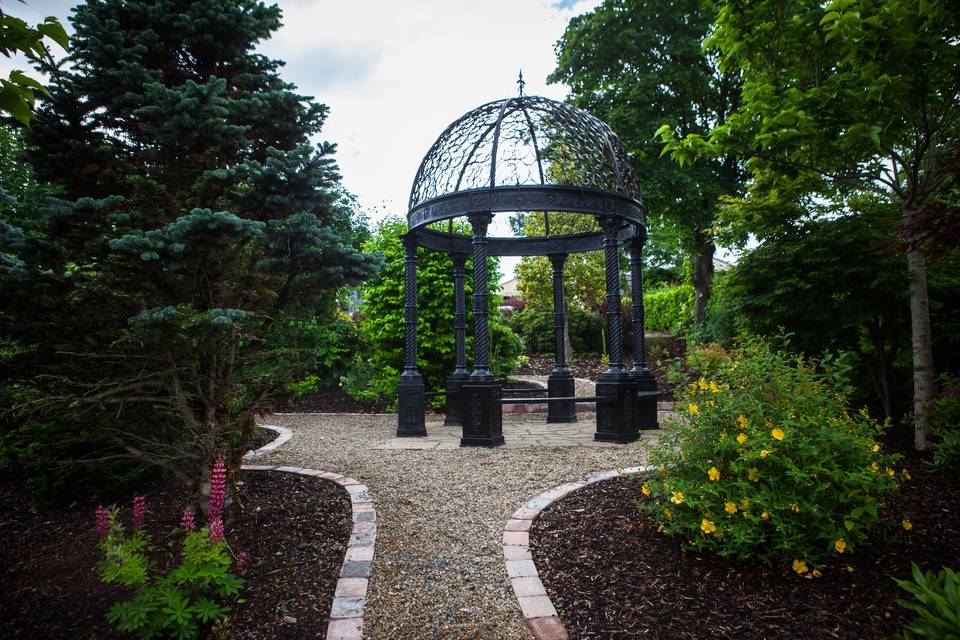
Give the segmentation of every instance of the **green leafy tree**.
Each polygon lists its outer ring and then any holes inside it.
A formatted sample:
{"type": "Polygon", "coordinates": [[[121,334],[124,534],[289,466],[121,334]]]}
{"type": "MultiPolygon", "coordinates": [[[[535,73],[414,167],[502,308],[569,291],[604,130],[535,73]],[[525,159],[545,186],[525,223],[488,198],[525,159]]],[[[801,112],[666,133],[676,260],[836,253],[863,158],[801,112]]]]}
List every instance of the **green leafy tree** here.
{"type": "Polygon", "coordinates": [[[809,354],[841,350],[856,352],[886,416],[893,416],[896,398],[895,365],[909,327],[907,293],[903,285],[907,270],[899,257],[891,252],[889,236],[894,225],[887,203],[864,203],[871,211],[784,227],[780,233],[767,237],[759,247],[742,258],[731,272],[728,285],[738,326],[750,332],[762,335],[772,335],[783,329],[791,333],[791,344],[809,354]]]}
{"type": "MultiPolygon", "coordinates": [[[[922,2],[859,0],[835,0],[824,4],[767,0],[753,3],[721,2],[708,45],[719,55],[722,70],[743,75],[742,101],[736,110],[720,118],[708,135],[667,127],[660,131],[666,150],[681,162],[740,154],[753,174],[752,195],[784,201],[819,191],[842,196],[853,191],[873,192],[895,204],[905,222],[926,211],[949,192],[958,159],[957,151],[960,85],[960,52],[956,40],[960,19],[955,3],[935,0],[922,2]]],[[[925,411],[931,400],[934,376],[927,278],[928,260],[924,243],[908,243],[906,253],[909,276],[916,448],[927,449],[930,428],[925,411]]]]}
{"type": "Polygon", "coordinates": [[[254,416],[289,380],[314,364],[314,355],[289,338],[300,322],[324,313],[337,286],[359,282],[374,273],[377,261],[351,245],[357,230],[343,196],[331,144],[312,145],[309,138],[320,133],[328,108],[300,95],[277,74],[281,63],[253,52],[280,24],[280,10],[254,0],[222,1],[91,0],[75,9],[73,52],[62,66],[51,68],[51,99],[40,109],[30,137],[37,177],[60,188],[61,197],[22,214],[22,224],[4,224],[0,235],[3,299],[0,303],[0,328],[4,336],[31,347],[4,372],[6,386],[23,390],[7,417],[19,424],[44,420],[99,436],[99,447],[85,458],[94,463],[125,457],[167,468],[205,500],[212,458],[229,450],[236,464],[254,427],[254,416]]]}
{"type": "MultiPolygon", "coordinates": [[[[54,17],[50,16],[34,27],[29,26],[25,21],[0,10],[0,52],[9,59],[17,54],[24,54],[29,60],[37,61],[51,58],[45,40],[52,40],[65,50],[68,49],[69,39],[61,23],[54,17]]],[[[47,91],[39,81],[26,75],[20,70],[12,70],[7,79],[0,79],[0,113],[6,113],[25,125],[29,125],[37,93],[48,95],[47,91]]]]}
{"type": "MultiPolygon", "coordinates": [[[[370,372],[369,388],[360,390],[372,394],[371,400],[395,399],[398,379],[404,360],[404,248],[401,236],[407,232],[406,222],[398,218],[389,218],[381,223],[365,246],[366,251],[382,253],[385,263],[382,272],[362,289],[363,302],[360,334],[367,361],[364,365],[370,372]]],[[[455,341],[453,323],[453,295],[452,260],[445,253],[419,248],[417,254],[418,314],[417,332],[418,344],[418,367],[428,391],[441,389],[455,365],[455,341]]],[[[523,353],[523,344],[519,338],[506,324],[499,310],[500,297],[497,293],[497,261],[491,257],[489,267],[489,301],[490,365],[495,376],[502,379],[518,366],[517,358],[523,353]]],[[[467,349],[468,363],[472,362],[472,337],[473,315],[470,300],[473,290],[472,277],[465,277],[465,294],[467,298],[467,349]]],[[[472,273],[472,257],[465,266],[467,275],[472,273]]],[[[455,232],[465,233],[469,229],[454,227],[455,232]]]]}
{"type": "Polygon", "coordinates": [[[741,172],[733,154],[702,160],[685,169],[663,158],[654,133],[664,124],[685,134],[705,133],[735,109],[739,95],[738,74],[719,69],[716,55],[703,50],[702,42],[709,32],[713,15],[710,3],[693,0],[677,2],[630,0],[606,0],[597,9],[572,19],[557,46],[557,68],[549,78],[550,82],[563,82],[571,87],[570,101],[610,123],[633,158],[638,182],[654,229],[653,241],[663,237],[679,240],[693,260],[692,279],[697,293],[695,315],[702,321],[711,292],[715,246],[713,229],[720,196],[737,194],[741,189],[741,172]]]}

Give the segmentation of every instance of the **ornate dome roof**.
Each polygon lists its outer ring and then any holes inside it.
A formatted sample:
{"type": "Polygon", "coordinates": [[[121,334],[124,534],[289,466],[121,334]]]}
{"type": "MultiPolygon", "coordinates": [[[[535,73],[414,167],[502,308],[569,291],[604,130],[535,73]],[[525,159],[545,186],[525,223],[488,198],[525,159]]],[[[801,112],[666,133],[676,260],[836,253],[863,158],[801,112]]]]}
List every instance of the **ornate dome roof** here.
{"type": "Polygon", "coordinates": [[[422,161],[411,190],[408,218],[411,228],[476,211],[519,211],[552,210],[614,215],[643,224],[641,197],[636,185],[630,160],[618,138],[606,124],[586,112],[564,103],[537,96],[520,96],[488,103],[471,111],[454,122],[441,134],[422,161]]]}

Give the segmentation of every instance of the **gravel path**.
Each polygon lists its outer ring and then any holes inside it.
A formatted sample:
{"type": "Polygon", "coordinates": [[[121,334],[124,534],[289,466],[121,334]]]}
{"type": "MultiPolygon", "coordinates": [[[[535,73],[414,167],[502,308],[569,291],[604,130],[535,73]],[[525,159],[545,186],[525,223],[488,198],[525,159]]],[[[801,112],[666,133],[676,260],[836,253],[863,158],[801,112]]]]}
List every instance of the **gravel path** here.
{"type": "MultiPolygon", "coordinates": [[[[530,638],[505,570],[500,544],[506,520],[522,502],[555,486],[597,472],[644,463],[645,456],[638,444],[609,447],[533,447],[513,449],[376,450],[371,447],[393,439],[396,416],[303,414],[267,416],[263,422],[289,427],[294,438],[274,453],[258,458],[258,464],[285,464],[333,470],[353,477],[369,486],[378,511],[378,535],[363,630],[367,638],[478,638],[488,639],[530,638]]],[[[535,421],[538,417],[507,418],[503,420],[535,421]]]]}

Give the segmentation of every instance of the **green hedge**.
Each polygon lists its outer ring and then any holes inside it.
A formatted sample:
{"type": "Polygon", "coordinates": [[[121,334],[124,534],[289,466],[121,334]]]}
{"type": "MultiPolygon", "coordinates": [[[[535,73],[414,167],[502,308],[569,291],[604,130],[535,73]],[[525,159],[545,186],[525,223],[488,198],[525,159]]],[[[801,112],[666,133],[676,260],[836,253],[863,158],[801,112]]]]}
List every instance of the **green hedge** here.
{"type": "MultiPolygon", "coordinates": [[[[540,355],[552,354],[554,350],[554,320],[552,312],[528,309],[512,314],[508,321],[509,326],[522,338],[528,353],[540,355]]],[[[568,319],[570,326],[570,338],[575,354],[602,353],[603,322],[600,317],[583,309],[573,308],[568,311],[568,319]]]]}
{"type": "Polygon", "coordinates": [[[644,295],[645,327],[647,331],[654,330],[677,332],[693,318],[695,294],[693,286],[689,284],[683,284],[650,292],[644,295]]]}

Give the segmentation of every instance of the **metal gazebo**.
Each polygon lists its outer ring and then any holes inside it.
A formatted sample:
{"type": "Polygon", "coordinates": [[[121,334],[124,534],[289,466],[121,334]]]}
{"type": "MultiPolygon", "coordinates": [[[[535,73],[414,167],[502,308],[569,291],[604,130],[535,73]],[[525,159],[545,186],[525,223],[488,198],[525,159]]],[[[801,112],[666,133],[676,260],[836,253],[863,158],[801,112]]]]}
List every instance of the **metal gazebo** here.
{"type": "Polygon", "coordinates": [[[405,363],[398,387],[399,407],[397,436],[426,436],[424,380],[417,369],[417,302],[416,259],[418,247],[449,253],[453,263],[454,296],[453,305],[456,363],[446,382],[446,424],[462,424],[461,446],[496,446],[504,443],[501,405],[530,399],[502,398],[502,385],[489,369],[487,256],[548,256],[552,265],[554,315],[555,365],[548,382],[548,422],[575,422],[577,400],[597,402],[595,440],[626,443],[638,439],[640,430],[657,428],[657,391],[655,377],[646,366],[643,309],[642,252],[646,237],[645,214],[629,157],[608,125],[574,106],[537,96],[520,96],[489,102],[469,112],[448,126],[425,155],[411,189],[405,245],[405,363]],[[604,250],[608,370],[596,381],[596,397],[575,397],[574,379],[566,364],[564,350],[564,265],[569,253],[604,250]],[[631,280],[634,368],[624,368],[621,308],[619,246],[629,245],[631,280]],[[492,237],[487,234],[495,215],[519,212],[544,216],[544,235],[533,237],[492,237]],[[472,373],[466,369],[465,263],[473,256],[474,359],[472,373]],[[596,217],[596,231],[550,234],[550,212],[581,213],[596,217]],[[472,235],[459,234],[452,221],[468,219],[472,235]]]}

